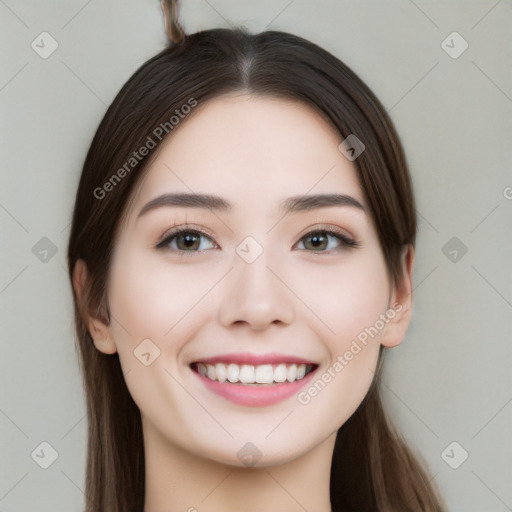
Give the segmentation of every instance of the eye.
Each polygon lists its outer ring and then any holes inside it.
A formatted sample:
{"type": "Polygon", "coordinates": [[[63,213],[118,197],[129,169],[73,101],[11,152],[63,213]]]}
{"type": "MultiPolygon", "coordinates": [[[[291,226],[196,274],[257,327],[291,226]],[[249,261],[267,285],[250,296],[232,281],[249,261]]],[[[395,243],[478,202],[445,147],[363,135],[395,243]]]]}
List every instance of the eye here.
{"type": "Polygon", "coordinates": [[[155,246],[159,249],[169,249],[183,253],[186,252],[201,252],[201,251],[217,247],[211,238],[204,233],[200,231],[192,229],[185,229],[181,228],[172,231],[166,234],[163,239],[155,246]],[[205,239],[210,242],[209,246],[202,243],[205,239]]]}
{"type": "MultiPolygon", "coordinates": [[[[155,247],[158,249],[168,249],[181,255],[190,255],[210,249],[218,248],[218,246],[209,235],[199,230],[185,227],[182,226],[165,234],[155,247]]],[[[342,250],[346,248],[358,247],[360,243],[346,235],[346,234],[333,228],[327,229],[318,229],[311,231],[302,237],[295,247],[317,253],[327,253],[331,251],[342,250]]]]}
{"type": "Polygon", "coordinates": [[[320,229],[309,232],[301,238],[298,244],[300,249],[304,249],[313,252],[327,252],[333,250],[339,250],[344,248],[358,247],[359,243],[340,231],[332,229],[320,229]]]}

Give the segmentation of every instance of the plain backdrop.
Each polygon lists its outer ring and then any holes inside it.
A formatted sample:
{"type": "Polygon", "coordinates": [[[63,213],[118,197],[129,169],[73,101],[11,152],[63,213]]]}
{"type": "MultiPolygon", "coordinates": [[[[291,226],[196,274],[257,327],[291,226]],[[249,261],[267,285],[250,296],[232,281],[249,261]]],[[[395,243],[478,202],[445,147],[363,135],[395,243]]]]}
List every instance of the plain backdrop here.
{"type": "MultiPolygon", "coordinates": [[[[512,371],[512,277],[511,273],[512,167],[512,5],[510,1],[435,1],[183,0],[179,17],[187,33],[209,28],[242,25],[253,31],[271,29],[288,31],[310,39],[335,54],[362,77],[382,101],[396,125],[406,149],[417,200],[419,227],[414,283],[414,316],[404,344],[389,352],[383,378],[385,402],[404,437],[425,457],[453,512],[504,512],[512,509],[512,371]]],[[[65,257],[73,201],[84,157],[97,125],[122,84],[144,62],[167,44],[158,0],[0,0],[0,81],[1,139],[0,230],[1,242],[0,290],[1,354],[0,433],[0,511],[83,511],[86,444],[86,420],[82,386],[75,352],[71,295],[65,257]],[[41,468],[43,451],[50,467],[41,468]]]]}

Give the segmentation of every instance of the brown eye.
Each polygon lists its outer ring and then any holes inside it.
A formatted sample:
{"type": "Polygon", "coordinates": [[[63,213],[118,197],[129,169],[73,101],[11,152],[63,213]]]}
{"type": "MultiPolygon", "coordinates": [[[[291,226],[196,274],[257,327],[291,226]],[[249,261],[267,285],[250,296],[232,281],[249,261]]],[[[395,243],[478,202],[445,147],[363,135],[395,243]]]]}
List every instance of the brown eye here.
{"type": "Polygon", "coordinates": [[[329,240],[327,234],[318,233],[313,235],[309,235],[303,239],[307,242],[304,244],[306,249],[311,250],[324,250],[327,248],[329,240]]]}
{"type": "Polygon", "coordinates": [[[302,243],[304,249],[314,252],[325,252],[342,248],[343,246],[350,247],[354,247],[359,244],[344,234],[327,230],[316,230],[318,231],[313,231],[304,236],[298,244],[302,243]]]}
{"type": "Polygon", "coordinates": [[[196,252],[212,248],[215,246],[209,237],[203,233],[195,230],[186,230],[182,229],[171,233],[162,240],[157,246],[157,248],[168,248],[172,250],[186,252],[196,252]],[[207,240],[211,242],[211,247],[204,247],[205,243],[201,243],[203,239],[207,240]]]}
{"type": "Polygon", "coordinates": [[[193,232],[182,232],[175,236],[178,249],[183,250],[197,250],[200,244],[200,235],[193,232]]]}

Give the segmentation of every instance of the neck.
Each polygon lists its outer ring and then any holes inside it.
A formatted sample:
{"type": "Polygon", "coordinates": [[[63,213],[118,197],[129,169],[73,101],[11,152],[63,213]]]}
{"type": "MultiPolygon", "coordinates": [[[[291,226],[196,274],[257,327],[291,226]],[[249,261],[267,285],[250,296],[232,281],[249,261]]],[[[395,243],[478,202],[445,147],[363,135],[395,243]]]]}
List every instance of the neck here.
{"type": "Polygon", "coordinates": [[[144,423],[145,471],[146,475],[144,512],[165,512],[172,511],[195,512],[268,512],[268,510],[278,510],[282,512],[302,512],[307,509],[317,512],[330,512],[330,468],[335,439],[335,433],[316,447],[295,460],[279,465],[264,467],[240,467],[223,464],[181,449],[159,435],[152,426],[144,423]]]}

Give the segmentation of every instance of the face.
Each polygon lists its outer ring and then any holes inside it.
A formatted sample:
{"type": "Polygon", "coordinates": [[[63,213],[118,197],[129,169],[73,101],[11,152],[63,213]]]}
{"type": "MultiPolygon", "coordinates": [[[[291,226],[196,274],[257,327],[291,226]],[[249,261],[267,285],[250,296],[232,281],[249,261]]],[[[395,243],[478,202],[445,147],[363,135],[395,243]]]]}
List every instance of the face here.
{"type": "Polygon", "coordinates": [[[259,465],[277,465],[297,458],[325,442],[359,406],[371,383],[381,343],[389,347],[400,342],[404,331],[397,328],[403,305],[396,303],[397,295],[389,283],[382,251],[353,165],[337,148],[342,140],[324,119],[308,107],[296,102],[232,93],[199,106],[168,139],[149,168],[116,241],[108,283],[108,300],[112,321],[108,328],[96,325],[91,329],[97,348],[107,353],[118,352],[129,391],[141,412],[146,436],[158,437],[170,449],[178,449],[208,459],[239,466],[246,464],[247,457],[260,457],[259,465]],[[200,194],[202,198],[187,201],[176,194],[200,194]],[[102,341],[93,333],[105,328],[102,341]]]}

